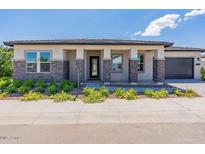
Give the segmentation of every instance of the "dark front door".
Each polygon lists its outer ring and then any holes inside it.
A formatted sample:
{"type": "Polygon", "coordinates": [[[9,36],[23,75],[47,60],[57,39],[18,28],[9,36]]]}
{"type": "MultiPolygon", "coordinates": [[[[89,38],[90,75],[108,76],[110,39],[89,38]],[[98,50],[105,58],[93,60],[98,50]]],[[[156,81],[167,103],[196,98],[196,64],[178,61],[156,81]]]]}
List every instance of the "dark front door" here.
{"type": "Polygon", "coordinates": [[[194,59],[192,58],[166,58],[165,63],[165,75],[166,79],[188,79],[193,78],[193,73],[194,59]]]}
{"type": "Polygon", "coordinates": [[[90,78],[99,78],[99,56],[90,56],[90,78]]]}

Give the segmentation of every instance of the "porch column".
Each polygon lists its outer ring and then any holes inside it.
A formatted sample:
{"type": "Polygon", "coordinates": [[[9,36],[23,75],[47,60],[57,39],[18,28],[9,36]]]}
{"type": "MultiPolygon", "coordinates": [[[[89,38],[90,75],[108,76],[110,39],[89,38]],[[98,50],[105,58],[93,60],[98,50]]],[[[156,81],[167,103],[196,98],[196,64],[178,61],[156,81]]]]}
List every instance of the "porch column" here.
{"type": "Polygon", "coordinates": [[[164,82],[165,80],[165,63],[164,52],[164,48],[160,48],[158,49],[154,52],[153,65],[153,80],[157,82],[164,82]]]}
{"type": "Polygon", "coordinates": [[[129,67],[129,80],[131,84],[137,84],[138,78],[138,49],[134,48],[133,47],[130,51],[129,67]]]}
{"type": "Polygon", "coordinates": [[[81,48],[77,48],[76,51],[76,67],[78,68],[79,72],[79,77],[80,83],[84,82],[85,80],[85,68],[84,70],[85,65],[84,54],[84,50],[81,48]]]}
{"type": "Polygon", "coordinates": [[[110,84],[111,78],[111,64],[112,66],[111,61],[111,49],[107,48],[106,48],[102,51],[104,52],[103,55],[103,80],[104,84],[110,84]]]}

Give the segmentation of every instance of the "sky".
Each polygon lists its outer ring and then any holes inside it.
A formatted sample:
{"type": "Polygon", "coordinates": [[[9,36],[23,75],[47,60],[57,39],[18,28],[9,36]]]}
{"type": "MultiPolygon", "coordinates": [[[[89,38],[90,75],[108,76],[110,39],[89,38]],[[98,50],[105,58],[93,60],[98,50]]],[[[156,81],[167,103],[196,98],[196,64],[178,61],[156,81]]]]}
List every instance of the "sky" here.
{"type": "Polygon", "coordinates": [[[0,10],[0,42],[12,40],[19,40],[52,39],[64,39],[87,38],[97,38],[120,39],[149,40],[155,40],[175,42],[175,46],[198,47],[205,48],[205,10],[143,10],[138,10],[0,10]]]}

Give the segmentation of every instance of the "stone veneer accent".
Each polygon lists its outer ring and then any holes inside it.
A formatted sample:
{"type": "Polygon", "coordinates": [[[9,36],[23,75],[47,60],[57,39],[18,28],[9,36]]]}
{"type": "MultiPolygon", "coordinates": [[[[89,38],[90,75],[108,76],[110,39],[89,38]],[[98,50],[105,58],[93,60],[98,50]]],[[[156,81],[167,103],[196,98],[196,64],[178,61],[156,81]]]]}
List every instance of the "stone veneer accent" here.
{"type": "Polygon", "coordinates": [[[129,81],[132,82],[137,82],[138,80],[138,60],[129,60],[129,81]]]}
{"type": "MultiPolygon", "coordinates": [[[[79,69],[79,78],[80,82],[84,82],[85,80],[85,72],[84,68],[85,64],[83,59],[77,59],[76,61],[76,65],[79,69]]],[[[77,73],[76,74],[77,76],[77,73]]]]}
{"type": "Polygon", "coordinates": [[[164,82],[165,80],[165,60],[161,60],[153,59],[153,80],[159,82],[164,82]]]}
{"type": "Polygon", "coordinates": [[[103,63],[103,81],[106,82],[110,82],[111,80],[111,60],[105,60],[104,58],[103,63]]]}
{"type": "Polygon", "coordinates": [[[51,64],[51,72],[47,73],[26,73],[26,62],[24,61],[15,61],[13,62],[14,72],[14,79],[21,80],[26,80],[30,79],[35,80],[45,80],[47,82],[56,81],[58,82],[65,79],[69,79],[68,73],[69,71],[69,62],[67,61],[52,61],[51,64]]]}

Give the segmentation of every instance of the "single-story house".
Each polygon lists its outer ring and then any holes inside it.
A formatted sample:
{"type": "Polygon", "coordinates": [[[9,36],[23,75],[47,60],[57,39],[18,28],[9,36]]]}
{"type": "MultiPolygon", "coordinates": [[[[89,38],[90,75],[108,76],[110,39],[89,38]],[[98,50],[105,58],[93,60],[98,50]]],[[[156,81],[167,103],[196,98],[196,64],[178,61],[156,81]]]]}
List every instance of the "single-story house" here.
{"type": "Polygon", "coordinates": [[[14,74],[14,78],[19,80],[34,79],[39,79],[49,81],[55,80],[56,81],[67,79],[71,81],[76,81],[78,76],[81,82],[85,82],[91,80],[100,80],[107,84],[114,82],[128,82],[132,84],[149,81],[163,82],[167,79],[200,79],[200,61],[202,49],[198,48],[174,47],[172,42],[154,41],[128,40],[106,39],[68,39],[66,40],[24,40],[4,42],[4,45],[9,46],[14,48],[14,56],[13,60],[14,74]]]}

